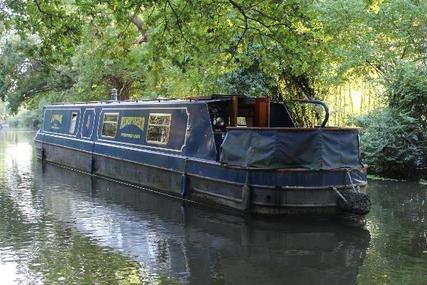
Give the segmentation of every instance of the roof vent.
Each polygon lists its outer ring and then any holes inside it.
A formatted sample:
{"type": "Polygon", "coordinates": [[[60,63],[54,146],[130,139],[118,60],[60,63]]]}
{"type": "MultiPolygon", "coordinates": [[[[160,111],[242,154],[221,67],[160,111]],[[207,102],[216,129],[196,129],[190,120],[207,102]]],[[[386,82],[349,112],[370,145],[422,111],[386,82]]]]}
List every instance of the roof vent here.
{"type": "Polygon", "coordinates": [[[111,101],[118,101],[118,90],[116,88],[112,88],[111,91],[111,101]]]}

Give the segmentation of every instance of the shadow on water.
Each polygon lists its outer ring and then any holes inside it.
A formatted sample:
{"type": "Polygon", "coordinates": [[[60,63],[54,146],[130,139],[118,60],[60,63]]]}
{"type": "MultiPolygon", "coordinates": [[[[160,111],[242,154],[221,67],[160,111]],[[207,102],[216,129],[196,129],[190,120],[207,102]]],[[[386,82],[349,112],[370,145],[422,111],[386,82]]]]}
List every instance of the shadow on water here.
{"type": "Polygon", "coordinates": [[[32,143],[34,132],[9,131],[0,133],[0,259],[1,283],[46,284],[138,284],[142,283],[247,284],[425,284],[427,274],[426,186],[405,182],[370,182],[368,190],[373,202],[372,209],[367,218],[366,227],[350,227],[336,222],[280,221],[232,214],[168,198],[130,187],[47,164],[44,168],[35,158],[32,143]]]}

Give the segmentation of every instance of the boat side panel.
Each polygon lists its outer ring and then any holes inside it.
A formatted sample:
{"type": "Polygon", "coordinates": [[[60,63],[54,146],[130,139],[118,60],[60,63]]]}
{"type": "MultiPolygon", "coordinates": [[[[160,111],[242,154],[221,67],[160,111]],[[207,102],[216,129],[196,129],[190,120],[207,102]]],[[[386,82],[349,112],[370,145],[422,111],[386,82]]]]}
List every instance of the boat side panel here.
{"type": "Polygon", "coordinates": [[[52,109],[44,108],[43,121],[42,129],[43,127],[43,132],[48,133],[60,134],[60,135],[72,137],[76,137],[78,131],[78,127],[80,123],[80,118],[82,110],[81,107],[76,107],[72,108],[65,108],[60,109],[58,108],[52,109]],[[76,126],[74,131],[70,133],[69,127],[71,122],[72,114],[77,113],[77,119],[76,126]]]}
{"type": "MultiPolygon", "coordinates": [[[[336,203],[336,196],[332,189],[285,189],[257,186],[251,186],[250,211],[255,213],[272,214],[283,214],[292,207],[293,211],[300,208],[310,212],[310,208],[334,208],[336,203]]],[[[110,157],[95,155],[95,174],[134,184],[141,185],[155,189],[163,193],[180,196],[182,189],[182,177],[181,173],[149,166],[145,166],[127,161],[123,160],[118,160],[110,157]]],[[[188,193],[186,197],[191,200],[198,201],[203,203],[221,205],[240,210],[244,209],[244,197],[243,184],[226,182],[217,180],[213,180],[209,177],[198,177],[190,174],[188,177],[188,193]]],[[[76,151],[57,147],[58,146],[45,146],[47,154],[46,160],[72,167],[80,167],[77,165],[86,165],[90,158],[88,154],[82,153],[76,156],[76,151]]]]}
{"type": "Polygon", "coordinates": [[[43,153],[45,161],[51,162],[82,171],[89,172],[91,171],[91,166],[90,164],[92,156],[90,152],[77,151],[77,150],[70,148],[58,147],[57,145],[47,144],[43,144],[43,153]]]}
{"type": "Polygon", "coordinates": [[[55,134],[50,134],[44,133],[42,136],[42,140],[43,144],[52,144],[65,147],[66,148],[71,148],[77,150],[79,150],[85,152],[92,152],[93,148],[93,142],[88,140],[79,139],[75,138],[65,137],[55,134]]]}
{"type": "Polygon", "coordinates": [[[183,157],[176,155],[171,155],[154,151],[141,150],[139,149],[114,145],[96,143],[94,147],[94,155],[98,155],[103,156],[114,158],[120,160],[125,160],[130,161],[134,163],[139,163],[145,165],[150,165],[156,167],[163,168],[167,168],[176,171],[183,171],[184,169],[185,160],[183,157]]]}
{"type": "Polygon", "coordinates": [[[191,176],[189,186],[189,199],[206,204],[221,205],[240,210],[247,210],[250,212],[260,214],[272,214],[277,215],[279,214],[302,213],[306,214],[311,213],[320,213],[318,212],[333,214],[339,212],[336,206],[337,197],[332,189],[287,189],[275,188],[251,187],[251,193],[249,199],[250,205],[246,205],[245,198],[245,193],[243,185],[233,184],[227,184],[221,181],[215,181],[208,178],[195,177],[191,176]]]}
{"type": "Polygon", "coordinates": [[[164,193],[176,196],[181,196],[181,173],[159,168],[137,164],[127,161],[100,155],[94,155],[95,161],[94,174],[112,178],[118,180],[124,181],[128,183],[140,185],[154,189],[156,189],[164,193]]]}
{"type": "MultiPolygon", "coordinates": [[[[181,104],[177,105],[167,105],[163,104],[158,106],[154,105],[149,107],[142,105],[100,105],[95,107],[87,106],[66,107],[56,106],[52,106],[45,108],[44,115],[44,122],[42,130],[43,134],[49,134],[59,137],[73,137],[79,140],[107,143],[121,145],[136,148],[146,148],[150,150],[158,150],[167,153],[178,153],[185,156],[211,160],[215,161],[217,157],[217,152],[208,109],[206,103],[200,102],[186,105],[181,104]],[[146,142],[146,133],[148,125],[149,113],[168,113],[172,115],[172,121],[170,133],[170,142],[166,145],[159,145],[146,142]],[[104,139],[101,135],[103,116],[104,112],[115,112],[119,113],[118,129],[116,139],[104,139]],[[136,130],[135,126],[130,126],[125,124],[121,121],[124,116],[140,116],[144,117],[145,123],[142,127],[141,133],[131,135],[139,135],[140,140],[133,138],[126,137],[123,135],[136,130]],[[67,129],[70,123],[70,118],[73,111],[78,112],[77,130],[75,134],[68,134],[67,129]],[[52,120],[61,119],[54,122],[59,125],[58,129],[52,129],[52,120]],[[95,111],[95,116],[87,120],[88,114],[95,111]],[[85,126],[88,125],[89,129],[85,126]]],[[[49,141],[51,138],[45,138],[49,141]]]]}
{"type": "Polygon", "coordinates": [[[97,132],[96,141],[115,143],[143,148],[156,149],[168,152],[170,151],[181,152],[186,144],[186,131],[189,114],[188,113],[187,107],[164,106],[163,108],[149,108],[142,106],[128,106],[116,107],[104,107],[100,112],[97,127],[97,132]],[[167,143],[156,143],[148,141],[147,134],[149,127],[149,121],[150,115],[163,115],[171,117],[168,139],[167,143]],[[103,115],[109,113],[118,114],[117,131],[114,138],[107,137],[103,137],[102,133],[103,115]]]}
{"type": "Polygon", "coordinates": [[[249,170],[242,168],[229,167],[225,165],[210,163],[194,160],[190,160],[188,164],[188,173],[203,177],[209,177],[214,179],[235,182],[243,184],[248,183],[252,185],[262,185],[270,187],[280,187],[284,186],[303,187],[326,187],[343,185],[347,185],[353,183],[356,185],[365,184],[367,179],[366,169],[362,168],[329,170],[318,171],[301,169],[297,170],[273,170],[251,169],[249,170]],[[349,178],[351,176],[351,182],[349,178]]]}

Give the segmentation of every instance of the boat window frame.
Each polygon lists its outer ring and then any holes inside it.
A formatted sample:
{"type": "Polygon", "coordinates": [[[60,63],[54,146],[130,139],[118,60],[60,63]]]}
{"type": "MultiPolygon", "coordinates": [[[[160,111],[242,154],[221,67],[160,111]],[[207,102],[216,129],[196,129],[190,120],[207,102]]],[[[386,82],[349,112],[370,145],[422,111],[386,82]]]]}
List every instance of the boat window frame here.
{"type": "Polygon", "coordinates": [[[81,132],[81,138],[86,139],[90,139],[92,136],[95,126],[96,112],[94,108],[86,108],[83,113],[81,121],[81,129],[80,134],[81,132]],[[91,117],[89,121],[90,121],[91,125],[90,132],[89,136],[84,136],[83,133],[85,126],[88,122],[87,118],[91,117]],[[88,115],[88,116],[85,115],[89,114],[88,115]]]}
{"type": "Polygon", "coordinates": [[[104,112],[102,117],[101,132],[101,137],[104,138],[111,139],[115,139],[117,135],[119,118],[120,117],[120,113],[118,112],[111,112],[105,111],[107,112],[104,112]],[[114,136],[103,135],[105,134],[103,132],[105,123],[111,123],[115,124],[115,129],[114,136]],[[114,115],[117,117],[116,121],[105,121],[106,114],[107,115],[114,115]]]}
{"type": "Polygon", "coordinates": [[[77,123],[79,114],[80,113],[76,111],[72,111],[71,113],[69,125],[68,130],[68,134],[74,135],[76,132],[78,128],[77,127],[77,123]],[[71,127],[73,126],[73,128],[71,131],[71,127]]]}
{"type": "Polygon", "coordinates": [[[64,114],[62,113],[57,113],[51,112],[50,116],[49,117],[49,129],[51,132],[58,133],[62,133],[58,130],[60,130],[61,126],[54,126],[53,123],[56,120],[60,122],[61,125],[64,119],[64,114]],[[61,119],[58,119],[59,118],[61,119]]]}
{"type": "Polygon", "coordinates": [[[147,126],[146,143],[161,145],[166,145],[169,143],[171,127],[172,119],[172,114],[170,113],[149,113],[148,118],[147,126]],[[167,130],[167,134],[165,142],[150,140],[149,141],[150,127],[154,127],[165,127],[167,130]],[[169,117],[169,122],[166,126],[166,124],[154,124],[150,122],[151,118],[156,116],[159,117],[169,117]]]}

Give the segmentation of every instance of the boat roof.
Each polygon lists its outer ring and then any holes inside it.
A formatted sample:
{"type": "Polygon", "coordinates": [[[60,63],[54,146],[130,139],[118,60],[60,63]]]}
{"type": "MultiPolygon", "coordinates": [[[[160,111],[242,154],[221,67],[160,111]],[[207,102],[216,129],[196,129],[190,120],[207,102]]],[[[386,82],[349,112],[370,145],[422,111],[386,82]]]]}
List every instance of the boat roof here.
{"type": "MultiPolygon", "coordinates": [[[[45,106],[51,107],[76,106],[95,106],[106,105],[110,106],[125,105],[144,105],[175,104],[183,104],[187,105],[190,104],[194,104],[218,102],[226,102],[232,99],[233,95],[226,95],[215,94],[208,96],[197,97],[177,98],[165,98],[134,100],[105,100],[99,101],[77,102],[67,102],[53,103],[45,106]]],[[[244,96],[238,96],[239,98],[252,100],[256,99],[254,97],[244,96]]]]}

